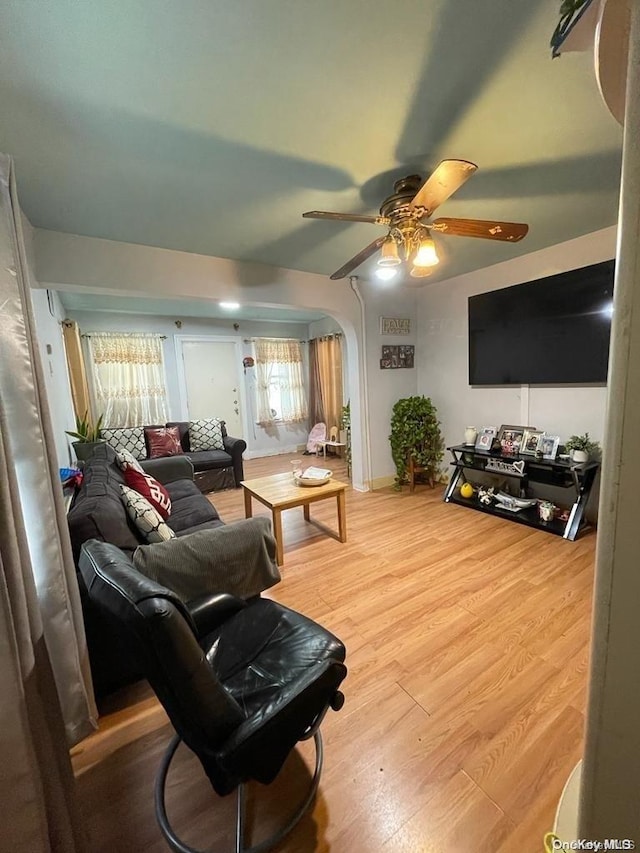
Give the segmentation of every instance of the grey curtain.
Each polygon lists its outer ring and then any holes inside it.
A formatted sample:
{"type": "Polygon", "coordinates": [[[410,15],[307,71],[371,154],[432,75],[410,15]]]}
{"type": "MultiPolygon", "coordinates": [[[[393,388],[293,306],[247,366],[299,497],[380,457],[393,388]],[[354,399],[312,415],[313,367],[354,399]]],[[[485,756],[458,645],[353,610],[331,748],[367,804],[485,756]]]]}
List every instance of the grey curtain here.
{"type": "Polygon", "coordinates": [[[0,153],[0,645],[2,656],[0,668],[0,797],[3,807],[2,845],[13,853],[73,852],[83,849],[74,806],[74,790],[68,748],[94,729],[97,715],[93,701],[78,589],[69,542],[48,408],[43,392],[43,378],[34,333],[27,267],[11,159],[0,153]]]}

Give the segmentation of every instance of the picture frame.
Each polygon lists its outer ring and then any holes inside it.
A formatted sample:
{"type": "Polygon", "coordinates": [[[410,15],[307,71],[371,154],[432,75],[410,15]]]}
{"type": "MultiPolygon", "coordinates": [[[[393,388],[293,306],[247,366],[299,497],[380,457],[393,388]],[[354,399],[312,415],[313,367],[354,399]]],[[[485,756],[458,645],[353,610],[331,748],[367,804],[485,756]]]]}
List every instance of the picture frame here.
{"type": "Polygon", "coordinates": [[[380,365],[381,369],[413,368],[415,357],[415,345],[383,345],[381,349],[381,354],[380,365]]]}
{"type": "Polygon", "coordinates": [[[490,451],[497,432],[496,427],[488,426],[490,427],[483,427],[478,434],[476,439],[475,448],[477,450],[490,451]]]}
{"type": "Polygon", "coordinates": [[[519,452],[524,455],[536,455],[540,436],[544,434],[543,431],[534,429],[526,429],[523,434],[519,452]]]}
{"type": "Polygon", "coordinates": [[[516,425],[502,424],[498,433],[498,439],[500,443],[502,453],[512,455],[519,454],[524,432],[535,428],[521,425],[516,425]]]}
{"type": "Polygon", "coordinates": [[[555,460],[560,442],[560,437],[556,435],[551,435],[543,432],[540,436],[538,440],[537,452],[542,454],[543,459],[552,461],[555,460]]]}

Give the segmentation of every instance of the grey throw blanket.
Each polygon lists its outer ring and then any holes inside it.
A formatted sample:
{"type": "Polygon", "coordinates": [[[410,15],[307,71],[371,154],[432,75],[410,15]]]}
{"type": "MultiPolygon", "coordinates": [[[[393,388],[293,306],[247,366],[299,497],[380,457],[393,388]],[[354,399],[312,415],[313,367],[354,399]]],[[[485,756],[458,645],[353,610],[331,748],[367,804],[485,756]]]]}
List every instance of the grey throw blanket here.
{"type": "Polygon", "coordinates": [[[164,542],[138,546],[133,555],[133,563],[140,572],[176,592],[185,602],[206,593],[230,593],[242,598],[248,598],[270,588],[281,580],[275,559],[276,547],[269,518],[257,517],[210,529],[202,530],[164,542]]]}

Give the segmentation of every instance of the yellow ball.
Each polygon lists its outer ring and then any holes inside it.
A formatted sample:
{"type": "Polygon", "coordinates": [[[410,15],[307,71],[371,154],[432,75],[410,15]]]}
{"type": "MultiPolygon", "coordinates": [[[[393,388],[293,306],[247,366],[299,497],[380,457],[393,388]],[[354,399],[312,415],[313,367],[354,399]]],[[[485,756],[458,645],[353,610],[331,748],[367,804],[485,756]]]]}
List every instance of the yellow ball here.
{"type": "Polygon", "coordinates": [[[474,493],[474,488],[470,483],[466,482],[460,487],[460,493],[463,498],[471,498],[474,493]]]}

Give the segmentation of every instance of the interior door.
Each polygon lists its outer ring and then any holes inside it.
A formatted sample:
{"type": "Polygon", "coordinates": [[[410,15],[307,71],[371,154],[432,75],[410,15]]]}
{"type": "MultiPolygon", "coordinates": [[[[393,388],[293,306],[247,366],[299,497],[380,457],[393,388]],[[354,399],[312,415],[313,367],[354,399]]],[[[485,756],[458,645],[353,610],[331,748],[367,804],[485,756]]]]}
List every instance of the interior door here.
{"type": "Polygon", "coordinates": [[[187,411],[189,419],[218,418],[225,420],[227,432],[230,436],[244,438],[243,421],[241,406],[239,357],[236,343],[231,341],[182,340],[182,360],[187,411]]]}

